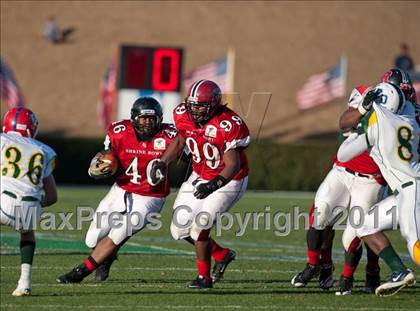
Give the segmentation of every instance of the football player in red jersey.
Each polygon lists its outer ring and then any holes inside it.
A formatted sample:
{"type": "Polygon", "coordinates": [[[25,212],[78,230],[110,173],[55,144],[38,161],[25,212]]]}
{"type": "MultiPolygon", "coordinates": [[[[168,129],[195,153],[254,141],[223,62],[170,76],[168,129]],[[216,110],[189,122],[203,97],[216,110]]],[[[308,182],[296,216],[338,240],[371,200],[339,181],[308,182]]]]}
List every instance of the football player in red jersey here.
{"type": "Polygon", "coordinates": [[[209,288],[223,276],[226,267],[235,256],[234,252],[226,248],[221,248],[210,236],[210,231],[215,222],[217,215],[228,211],[242,196],[246,190],[248,179],[248,169],[247,160],[244,150],[250,143],[250,136],[248,128],[242,119],[234,112],[221,103],[221,91],[217,84],[209,80],[198,80],[190,87],[185,102],[174,108],[174,122],[179,134],[171,144],[160,160],[153,165],[151,176],[153,180],[159,180],[159,175],[164,175],[167,165],[178,156],[187,145],[192,157],[192,164],[193,172],[187,181],[181,186],[174,204],[174,213],[171,226],[171,234],[175,240],[185,239],[194,244],[197,258],[198,276],[187,287],[192,288],[209,288]],[[211,257],[215,259],[215,264],[212,275],[210,275],[211,257]]]}
{"type": "MultiPolygon", "coordinates": [[[[369,208],[379,201],[382,197],[386,183],[383,178],[378,167],[370,156],[366,152],[344,163],[334,159],[334,166],[318,189],[310,215],[310,227],[307,233],[307,253],[308,261],[305,269],[294,276],[291,282],[296,287],[304,287],[313,278],[319,276],[319,288],[328,289],[333,286],[333,268],[331,256],[332,243],[334,235],[333,226],[340,216],[342,209],[357,207],[362,208],[363,212],[367,212],[369,208]],[[314,212],[318,213],[315,225],[314,223],[314,212]]],[[[362,254],[361,240],[356,237],[356,232],[349,220],[342,238],[345,249],[344,271],[340,279],[337,295],[348,295],[352,293],[353,276],[362,254]]],[[[379,284],[379,272],[378,257],[367,247],[368,262],[366,268],[366,279],[365,288],[367,292],[374,293],[379,284]]],[[[349,111],[356,110],[360,107],[369,88],[365,86],[358,86],[352,92],[348,104],[349,108],[344,115],[349,111]]],[[[354,219],[356,224],[358,219],[354,219]]]]}
{"type": "Polygon", "coordinates": [[[97,171],[98,164],[103,164],[101,158],[107,153],[111,153],[118,159],[122,173],[118,177],[111,189],[99,205],[95,213],[94,218],[86,235],[86,245],[94,249],[89,257],[84,260],[81,264],[69,272],[57,278],[58,283],[78,283],[100,266],[101,273],[97,276],[97,280],[104,280],[108,275],[110,266],[115,257],[118,250],[131,236],[145,227],[149,222],[154,213],[159,213],[169,192],[167,178],[163,176],[164,182],[157,184],[152,182],[150,178],[150,170],[152,163],[162,156],[177,134],[174,128],[166,124],[162,124],[162,110],[158,101],[150,97],[142,97],[135,101],[131,110],[131,120],[124,120],[113,123],[110,127],[104,143],[105,149],[95,156],[89,169],[89,175],[95,178],[102,178],[110,176],[110,169],[103,168],[97,171]]]}

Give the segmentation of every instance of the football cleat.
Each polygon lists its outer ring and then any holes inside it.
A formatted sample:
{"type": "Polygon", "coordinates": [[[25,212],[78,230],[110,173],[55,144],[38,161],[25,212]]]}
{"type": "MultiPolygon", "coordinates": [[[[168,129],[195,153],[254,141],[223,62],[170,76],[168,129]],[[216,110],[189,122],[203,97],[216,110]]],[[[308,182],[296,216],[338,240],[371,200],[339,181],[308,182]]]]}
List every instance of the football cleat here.
{"type": "Polygon", "coordinates": [[[412,286],[416,283],[416,279],[414,273],[409,269],[404,270],[406,271],[400,272],[401,271],[393,272],[384,284],[380,285],[375,291],[376,295],[385,297],[386,296],[390,296],[394,295],[398,292],[403,288],[407,286],[412,286]]]}
{"type": "Polygon", "coordinates": [[[320,267],[314,266],[307,263],[306,266],[303,271],[302,271],[295,275],[291,281],[291,284],[298,288],[303,287],[305,287],[310,280],[318,276],[320,272],[320,267]]]}
{"type": "Polygon", "coordinates": [[[59,276],[56,280],[58,283],[65,284],[74,283],[78,283],[82,282],[84,278],[84,274],[81,268],[80,267],[76,267],[69,272],[63,275],[59,276]]]}
{"type": "Polygon", "coordinates": [[[333,275],[334,267],[333,263],[329,263],[321,266],[319,278],[319,287],[324,290],[328,290],[332,287],[333,287],[334,280],[333,275]]]}
{"type": "Polygon", "coordinates": [[[339,282],[339,286],[338,291],[335,292],[336,296],[343,296],[350,295],[352,294],[353,282],[353,278],[348,278],[341,275],[339,282]]]}
{"type": "Polygon", "coordinates": [[[113,262],[118,259],[117,255],[113,255],[103,262],[96,270],[94,281],[99,282],[105,281],[109,276],[110,269],[113,262]]]}
{"type": "Polygon", "coordinates": [[[207,279],[204,277],[200,275],[198,275],[191,283],[187,284],[187,288],[194,289],[205,289],[212,288],[212,281],[211,279],[207,279]]]}
{"type": "Polygon", "coordinates": [[[236,257],[236,252],[230,249],[229,250],[227,254],[223,259],[223,260],[218,262],[216,261],[213,267],[211,278],[214,284],[222,279],[226,269],[230,262],[232,262],[236,257]]]}
{"type": "Polygon", "coordinates": [[[22,288],[18,287],[13,291],[12,295],[16,297],[26,296],[30,296],[31,294],[31,288],[22,288]]]}
{"type": "Polygon", "coordinates": [[[366,293],[370,294],[374,294],[376,289],[376,288],[380,286],[380,270],[378,269],[374,269],[376,270],[366,270],[365,290],[366,293]]]}

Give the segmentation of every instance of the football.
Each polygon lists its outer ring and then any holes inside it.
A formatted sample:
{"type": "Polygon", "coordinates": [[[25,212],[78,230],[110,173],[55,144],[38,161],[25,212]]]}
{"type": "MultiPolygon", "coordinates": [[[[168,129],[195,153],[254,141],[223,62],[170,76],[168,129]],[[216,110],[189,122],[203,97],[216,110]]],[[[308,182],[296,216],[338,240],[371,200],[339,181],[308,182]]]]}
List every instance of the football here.
{"type": "Polygon", "coordinates": [[[104,155],[99,159],[104,162],[108,164],[110,169],[112,173],[112,175],[115,174],[118,169],[119,163],[118,159],[111,153],[109,153],[104,155]]]}

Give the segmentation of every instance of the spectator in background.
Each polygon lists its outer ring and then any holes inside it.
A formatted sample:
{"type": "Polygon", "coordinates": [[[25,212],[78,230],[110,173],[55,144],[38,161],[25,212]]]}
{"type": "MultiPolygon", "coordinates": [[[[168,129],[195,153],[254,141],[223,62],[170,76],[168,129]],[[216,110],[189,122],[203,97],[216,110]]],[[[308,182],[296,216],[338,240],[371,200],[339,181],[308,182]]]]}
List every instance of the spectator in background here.
{"type": "Polygon", "coordinates": [[[75,31],[75,27],[71,27],[61,30],[58,25],[56,21],[54,16],[50,16],[47,21],[44,30],[44,35],[46,39],[55,44],[62,43],[64,43],[67,39],[70,34],[75,31]]]}
{"type": "Polygon", "coordinates": [[[405,43],[401,43],[400,47],[401,51],[401,53],[396,57],[394,62],[396,67],[405,71],[410,72],[414,70],[414,62],[410,55],[409,54],[409,46],[405,43]]]}

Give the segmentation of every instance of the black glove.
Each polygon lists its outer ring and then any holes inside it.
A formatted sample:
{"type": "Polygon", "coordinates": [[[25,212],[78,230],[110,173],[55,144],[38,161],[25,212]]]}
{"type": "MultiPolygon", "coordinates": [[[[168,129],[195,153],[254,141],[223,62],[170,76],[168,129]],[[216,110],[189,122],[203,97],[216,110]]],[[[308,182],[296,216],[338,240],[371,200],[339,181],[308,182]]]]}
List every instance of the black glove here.
{"type": "Polygon", "coordinates": [[[380,97],[381,91],[381,90],[377,89],[379,90],[370,90],[366,95],[362,103],[358,108],[359,112],[363,115],[367,113],[367,112],[371,110],[374,100],[375,100],[380,97]]]}
{"type": "Polygon", "coordinates": [[[166,163],[160,160],[156,160],[152,165],[150,172],[150,178],[152,185],[156,185],[163,180],[166,175],[166,172],[167,168],[166,163]]]}
{"type": "MultiPolygon", "coordinates": [[[[206,183],[202,183],[197,186],[194,195],[197,199],[201,199],[200,200],[205,198],[215,191],[227,184],[228,181],[223,177],[219,175],[206,183]]],[[[192,183],[194,187],[199,181],[199,178],[192,183]]]]}

